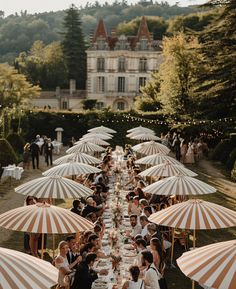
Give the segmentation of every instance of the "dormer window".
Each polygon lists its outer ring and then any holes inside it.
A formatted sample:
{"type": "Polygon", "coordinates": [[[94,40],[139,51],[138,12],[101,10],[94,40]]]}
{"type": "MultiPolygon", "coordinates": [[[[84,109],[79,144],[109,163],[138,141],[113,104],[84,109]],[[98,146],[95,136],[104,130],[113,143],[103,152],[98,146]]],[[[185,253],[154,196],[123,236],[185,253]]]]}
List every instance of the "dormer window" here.
{"type": "Polygon", "coordinates": [[[146,39],[141,39],[140,42],[140,50],[147,50],[148,48],[148,40],[146,39]]]}
{"type": "Polygon", "coordinates": [[[97,49],[100,50],[105,50],[106,44],[104,39],[103,38],[99,38],[98,40],[97,38],[97,49]]]}

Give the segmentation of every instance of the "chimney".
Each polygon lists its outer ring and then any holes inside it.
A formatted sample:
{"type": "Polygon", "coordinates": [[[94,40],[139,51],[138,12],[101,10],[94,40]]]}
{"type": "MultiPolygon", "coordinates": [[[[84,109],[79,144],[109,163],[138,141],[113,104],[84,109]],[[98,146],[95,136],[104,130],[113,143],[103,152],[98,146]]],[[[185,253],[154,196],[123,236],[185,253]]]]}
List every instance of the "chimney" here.
{"type": "Polygon", "coordinates": [[[76,80],[72,79],[70,79],[70,95],[73,95],[74,92],[76,92],[76,80]]]}

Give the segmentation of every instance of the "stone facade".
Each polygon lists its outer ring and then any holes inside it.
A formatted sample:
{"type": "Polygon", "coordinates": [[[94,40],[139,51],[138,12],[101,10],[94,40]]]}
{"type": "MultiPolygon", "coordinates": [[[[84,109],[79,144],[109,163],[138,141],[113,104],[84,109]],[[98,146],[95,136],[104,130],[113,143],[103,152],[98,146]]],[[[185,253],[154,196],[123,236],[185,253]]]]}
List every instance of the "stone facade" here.
{"type": "Polygon", "coordinates": [[[144,85],[150,77],[152,72],[157,71],[162,61],[162,54],[160,46],[161,42],[154,40],[148,29],[145,17],[143,17],[141,21],[137,36],[127,36],[121,35],[119,36],[113,31],[110,36],[107,34],[103,19],[99,21],[96,31],[91,41],[90,47],[87,51],[87,97],[90,99],[97,99],[99,108],[109,106],[116,110],[124,110],[132,108],[135,97],[140,94],[140,86],[144,85]]]}

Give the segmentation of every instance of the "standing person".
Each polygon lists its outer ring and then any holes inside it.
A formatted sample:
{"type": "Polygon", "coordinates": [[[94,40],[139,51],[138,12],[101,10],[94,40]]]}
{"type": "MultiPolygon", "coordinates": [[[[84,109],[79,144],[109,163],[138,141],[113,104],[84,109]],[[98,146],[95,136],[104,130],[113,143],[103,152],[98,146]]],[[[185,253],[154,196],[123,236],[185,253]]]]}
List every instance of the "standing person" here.
{"type": "Polygon", "coordinates": [[[24,145],[23,160],[23,169],[29,169],[30,163],[30,159],[31,155],[30,150],[30,143],[26,143],[25,147],[24,145]]]}
{"type": "Polygon", "coordinates": [[[181,143],[181,152],[182,162],[185,163],[186,161],[186,156],[188,149],[188,142],[185,138],[181,143]]]}
{"type": "Polygon", "coordinates": [[[72,137],[69,141],[69,148],[73,146],[75,144],[76,140],[73,136],[72,137]]]}
{"type": "Polygon", "coordinates": [[[145,289],[160,289],[159,282],[159,280],[161,277],[155,266],[153,262],[153,256],[151,252],[149,251],[145,251],[141,253],[142,255],[142,265],[146,268],[144,273],[144,277],[145,289]]]}
{"type": "Polygon", "coordinates": [[[33,140],[30,146],[30,150],[32,159],[32,165],[34,170],[35,168],[35,160],[36,162],[37,169],[39,169],[39,157],[40,149],[36,142],[34,141],[33,140]]]}
{"type": "Polygon", "coordinates": [[[180,147],[181,143],[179,136],[176,134],[176,135],[173,142],[172,147],[174,148],[175,154],[177,160],[180,161],[181,153],[180,147]]]}
{"type": "MultiPolygon", "coordinates": [[[[67,259],[69,264],[70,264],[74,263],[76,259],[80,256],[78,248],[76,241],[75,236],[71,235],[72,236],[68,236],[66,239],[68,246],[69,249],[67,255],[67,259]]],[[[77,264],[78,263],[74,264],[77,265],[77,264]]]]}
{"type": "Polygon", "coordinates": [[[193,164],[195,163],[194,156],[194,147],[193,142],[189,142],[188,147],[188,148],[185,159],[185,163],[188,164],[193,164]]]}
{"type": "Polygon", "coordinates": [[[50,159],[50,164],[52,167],[52,155],[54,147],[52,143],[50,137],[49,140],[48,138],[44,148],[45,152],[45,160],[47,164],[48,167],[49,165],[49,161],[50,159]]]}

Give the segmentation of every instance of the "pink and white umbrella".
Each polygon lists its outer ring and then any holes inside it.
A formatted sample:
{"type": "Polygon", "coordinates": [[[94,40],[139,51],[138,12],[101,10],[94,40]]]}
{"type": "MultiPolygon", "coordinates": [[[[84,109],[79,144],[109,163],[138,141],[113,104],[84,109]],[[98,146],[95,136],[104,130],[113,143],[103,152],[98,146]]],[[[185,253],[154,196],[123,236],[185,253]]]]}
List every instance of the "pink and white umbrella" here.
{"type": "Polygon", "coordinates": [[[133,136],[129,138],[136,140],[145,141],[152,140],[152,141],[156,140],[160,140],[160,138],[155,135],[155,134],[147,132],[142,132],[144,133],[139,133],[132,135],[133,136]]]}
{"type": "MultiPolygon", "coordinates": [[[[106,141],[96,136],[87,136],[89,137],[84,137],[80,138],[80,141],[89,141],[87,142],[93,143],[100,146],[109,146],[110,144],[106,141]]],[[[75,143],[76,144],[80,143],[79,142],[79,141],[75,143]]]]}
{"type": "Polygon", "coordinates": [[[140,133],[145,132],[154,133],[154,131],[153,130],[142,126],[140,126],[127,130],[128,133],[137,132],[142,132],[140,133]]]}
{"type": "Polygon", "coordinates": [[[229,240],[231,241],[222,242],[213,244],[206,246],[184,253],[181,257],[177,259],[177,263],[184,274],[190,278],[198,282],[202,285],[209,286],[209,288],[220,289],[235,289],[236,285],[236,240],[229,240]]]}
{"type": "Polygon", "coordinates": [[[147,142],[141,143],[132,147],[133,150],[141,154],[147,155],[151,155],[159,153],[167,155],[170,151],[170,149],[164,145],[157,142],[151,141],[147,142]]]}
{"type": "Polygon", "coordinates": [[[182,163],[175,159],[169,156],[159,153],[157,154],[151,155],[141,158],[136,161],[135,160],[135,164],[143,164],[152,166],[160,164],[167,163],[167,162],[171,164],[179,165],[183,165],[182,163]]]}
{"type": "Polygon", "coordinates": [[[67,154],[76,153],[80,152],[83,153],[100,152],[106,151],[104,150],[106,149],[98,145],[91,143],[87,141],[79,141],[79,143],[73,146],[66,151],[67,154]]]}
{"type": "Polygon", "coordinates": [[[58,270],[50,263],[21,252],[4,248],[0,248],[0,288],[3,289],[48,289],[57,284],[58,276],[58,270]]]}
{"type": "Polygon", "coordinates": [[[91,138],[95,137],[99,138],[103,140],[107,140],[112,139],[113,135],[106,133],[95,133],[91,132],[86,134],[85,135],[84,133],[83,138],[91,138]]]}
{"type": "Polygon", "coordinates": [[[116,131],[110,128],[103,126],[99,126],[101,127],[96,127],[88,130],[88,132],[103,133],[107,133],[111,134],[116,133],[116,131]]]}
{"type": "Polygon", "coordinates": [[[101,159],[100,161],[99,159],[84,153],[77,152],[77,153],[68,154],[55,160],[53,163],[54,165],[58,165],[63,164],[70,162],[74,162],[87,164],[94,165],[92,164],[97,164],[101,163],[101,159]]]}
{"type": "Polygon", "coordinates": [[[182,175],[189,176],[193,177],[198,175],[194,172],[186,168],[182,165],[176,165],[169,163],[165,163],[163,164],[157,165],[147,169],[140,173],[139,175],[143,177],[145,176],[160,177],[164,177],[182,175]]]}

